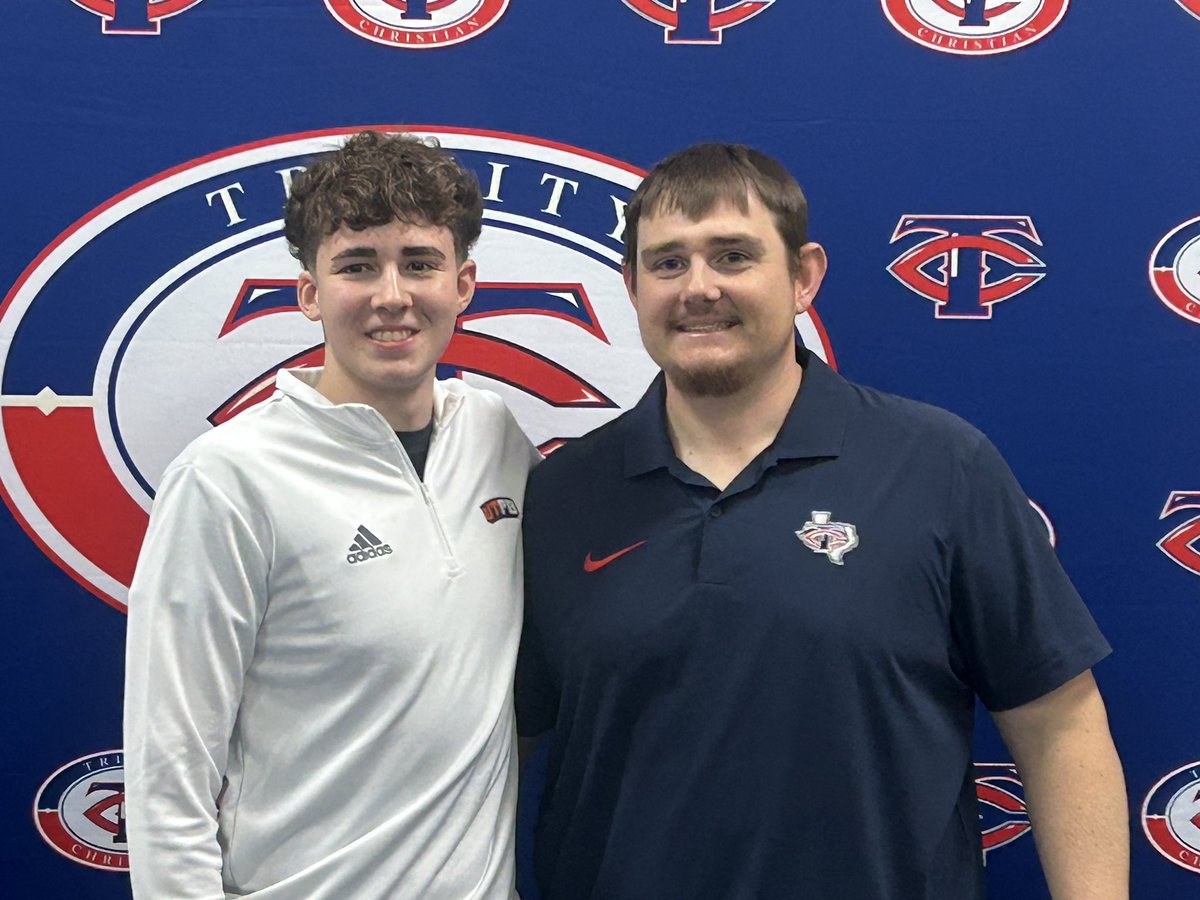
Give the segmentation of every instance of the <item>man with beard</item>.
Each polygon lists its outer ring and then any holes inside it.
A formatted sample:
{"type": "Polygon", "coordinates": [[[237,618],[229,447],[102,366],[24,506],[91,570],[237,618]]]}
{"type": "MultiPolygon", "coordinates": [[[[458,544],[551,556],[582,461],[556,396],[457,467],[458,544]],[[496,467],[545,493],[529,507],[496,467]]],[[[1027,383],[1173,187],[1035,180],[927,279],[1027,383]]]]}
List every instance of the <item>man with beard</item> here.
{"type": "Polygon", "coordinates": [[[526,622],[517,676],[518,725],[525,736],[553,729],[534,863],[544,900],[600,898],[884,898],[934,900],[983,898],[984,884],[971,746],[977,696],[991,711],[1023,777],[1038,847],[1054,897],[1127,897],[1128,837],[1123,778],[1091,667],[1110,650],[1057,561],[1043,526],[996,450],[979,432],[947,412],[849,383],[795,341],[795,317],[810,307],[826,269],[825,252],[806,238],[806,204],[799,186],[779,163],[745,147],[709,144],[686,149],[654,167],[627,206],[625,278],[646,349],[662,371],[635,409],[556,453],[531,476],[526,508],[526,622]]]}

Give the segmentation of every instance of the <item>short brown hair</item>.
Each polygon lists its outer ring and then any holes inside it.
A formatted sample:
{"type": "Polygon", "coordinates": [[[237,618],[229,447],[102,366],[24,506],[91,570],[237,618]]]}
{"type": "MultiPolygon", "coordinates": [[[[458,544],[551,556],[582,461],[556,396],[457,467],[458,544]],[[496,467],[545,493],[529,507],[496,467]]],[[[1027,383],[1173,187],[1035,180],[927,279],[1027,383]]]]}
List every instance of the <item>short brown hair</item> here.
{"type": "Polygon", "coordinates": [[[782,164],[757,150],[740,144],[701,143],[672,154],[653,167],[635,191],[625,209],[625,265],[635,272],[638,225],[641,216],[665,212],[678,212],[693,220],[699,220],[724,200],[744,212],[748,211],[748,194],[751,189],[772,214],[792,265],[799,259],[799,250],[807,241],[807,202],[800,186],[782,164]]]}
{"type": "Polygon", "coordinates": [[[481,233],[483,203],[476,175],[462,168],[434,139],[422,139],[409,134],[390,135],[376,131],[364,131],[352,136],[341,148],[320,158],[294,180],[285,208],[284,231],[291,252],[309,272],[313,270],[319,243],[344,224],[355,231],[397,220],[410,224],[444,226],[451,232],[460,264],[481,233]]]}

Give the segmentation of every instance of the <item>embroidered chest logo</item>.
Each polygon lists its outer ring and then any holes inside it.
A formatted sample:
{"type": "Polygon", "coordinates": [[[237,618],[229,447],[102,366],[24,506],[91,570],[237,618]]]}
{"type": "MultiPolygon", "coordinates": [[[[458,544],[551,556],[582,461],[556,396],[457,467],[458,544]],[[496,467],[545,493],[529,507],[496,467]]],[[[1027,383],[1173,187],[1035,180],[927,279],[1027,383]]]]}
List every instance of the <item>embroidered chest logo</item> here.
{"type": "Polygon", "coordinates": [[[348,563],[353,564],[384,556],[393,553],[392,547],[381,540],[364,526],[360,525],[348,550],[346,558],[348,563]]]}
{"type": "Polygon", "coordinates": [[[519,510],[515,501],[505,497],[498,497],[487,500],[479,507],[488,522],[493,524],[503,519],[515,519],[519,517],[519,510]]]}
{"type": "Polygon", "coordinates": [[[848,523],[831,521],[831,513],[827,511],[812,511],[810,520],[806,521],[802,529],[794,532],[801,543],[816,553],[826,555],[831,563],[842,566],[844,555],[859,545],[858,535],[856,527],[848,523]]]}
{"type": "Polygon", "coordinates": [[[637,542],[599,559],[594,559],[590,551],[586,554],[583,566],[584,571],[588,573],[593,573],[607,566],[611,563],[628,553],[641,547],[647,543],[645,539],[637,542]]]}

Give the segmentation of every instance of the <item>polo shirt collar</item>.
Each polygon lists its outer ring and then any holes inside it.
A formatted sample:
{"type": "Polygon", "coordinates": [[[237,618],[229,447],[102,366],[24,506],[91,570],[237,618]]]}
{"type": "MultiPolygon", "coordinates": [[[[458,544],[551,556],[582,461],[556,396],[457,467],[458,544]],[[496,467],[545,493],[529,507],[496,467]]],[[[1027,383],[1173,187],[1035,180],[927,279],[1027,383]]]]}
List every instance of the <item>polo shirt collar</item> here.
{"type": "MultiPolygon", "coordinates": [[[[846,380],[798,342],[795,354],[804,371],[801,385],[776,438],[757,460],[764,468],[784,459],[829,458],[840,454],[850,407],[854,400],[854,389],[846,380]]],[[[661,468],[670,468],[676,457],[668,435],[665,411],[665,377],[660,371],[639,403],[624,416],[624,476],[633,477],[661,468]]]]}

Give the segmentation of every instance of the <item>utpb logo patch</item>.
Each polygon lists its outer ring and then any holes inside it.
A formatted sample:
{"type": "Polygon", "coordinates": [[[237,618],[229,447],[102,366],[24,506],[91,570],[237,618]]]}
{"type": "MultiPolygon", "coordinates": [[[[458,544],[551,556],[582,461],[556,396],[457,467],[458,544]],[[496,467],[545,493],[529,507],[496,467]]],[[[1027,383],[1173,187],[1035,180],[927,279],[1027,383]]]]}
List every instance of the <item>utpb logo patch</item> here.
{"type": "Polygon", "coordinates": [[[664,29],[664,41],[669,44],[722,44],[725,29],[741,24],[760,13],[773,4],[776,0],[621,0],[624,4],[645,19],[664,29]]]}
{"type": "MultiPolygon", "coordinates": [[[[0,491],[14,516],[46,554],[88,590],[122,610],[157,483],[167,464],[194,438],[270,395],[278,368],[322,363],[322,330],[298,311],[295,282],[299,267],[287,252],[280,219],[289,181],[314,157],[338,147],[352,128],[274,138],[214,154],[148,179],[89,213],[55,240],[22,274],[0,308],[0,491]]],[[[637,402],[656,370],[641,346],[636,320],[621,277],[625,203],[642,176],[637,169],[583,150],[528,137],[470,130],[412,127],[437,140],[479,178],[485,201],[483,233],[473,252],[482,280],[437,369],[438,378],[460,378],[500,394],[532,440],[543,448],[586,433],[637,402]]],[[[819,322],[811,313],[796,319],[804,343],[828,361],[833,357],[819,322]]]]}
{"type": "Polygon", "coordinates": [[[57,770],[42,784],[35,798],[33,812],[36,827],[47,843],[59,853],[77,863],[94,868],[121,871],[128,870],[128,855],[125,830],[123,752],[114,750],[75,759],[57,770]]]}
{"type": "Polygon", "coordinates": [[[452,45],[478,37],[494,25],[507,10],[509,0],[325,0],[325,5],[339,23],[359,36],[380,44],[409,49],[427,49],[452,45]]]}
{"type": "Polygon", "coordinates": [[[1152,253],[1149,272],[1151,283],[1158,297],[1171,311],[1193,323],[1200,324],[1200,216],[1186,222],[1171,231],[1161,240],[1152,253]]]}
{"type": "Polygon", "coordinates": [[[1007,763],[975,763],[975,778],[980,824],[985,862],[989,853],[1013,842],[1029,833],[1032,828],[1028,817],[1023,784],[1020,780],[1015,766],[1007,763]]]}
{"type": "Polygon", "coordinates": [[[484,502],[480,508],[487,521],[492,524],[504,519],[515,519],[519,517],[519,508],[513,499],[505,497],[497,497],[484,502]]]}
{"type": "Polygon", "coordinates": [[[989,55],[1007,52],[1025,47],[1047,35],[1062,21],[1070,0],[882,0],[883,10],[894,27],[907,38],[931,50],[962,55],[989,55]]]}
{"type": "Polygon", "coordinates": [[[182,12],[198,4],[202,0],[71,0],[78,6],[102,18],[102,33],[109,34],[155,35],[160,33],[162,20],[182,12]]]}
{"type": "MultiPolygon", "coordinates": [[[[1177,564],[1196,575],[1200,575],[1200,514],[1182,523],[1157,542],[1159,549],[1177,564]]],[[[1200,491],[1174,491],[1169,495],[1159,519],[1165,519],[1182,510],[1189,509],[1200,509],[1200,491]]]]}
{"type": "Polygon", "coordinates": [[[1029,244],[1041,246],[1042,242],[1029,216],[970,216],[906,215],[900,218],[889,243],[908,244],[907,248],[887,266],[887,270],[908,289],[935,304],[934,313],[937,319],[991,319],[994,305],[1026,291],[1045,276],[1045,264],[1029,248],[1029,244]]]}
{"type": "Polygon", "coordinates": [[[1145,835],[1155,849],[1174,864],[1200,875],[1200,761],[1196,761],[1173,771],[1160,780],[1147,794],[1142,809],[1142,824],[1145,835]]]}

